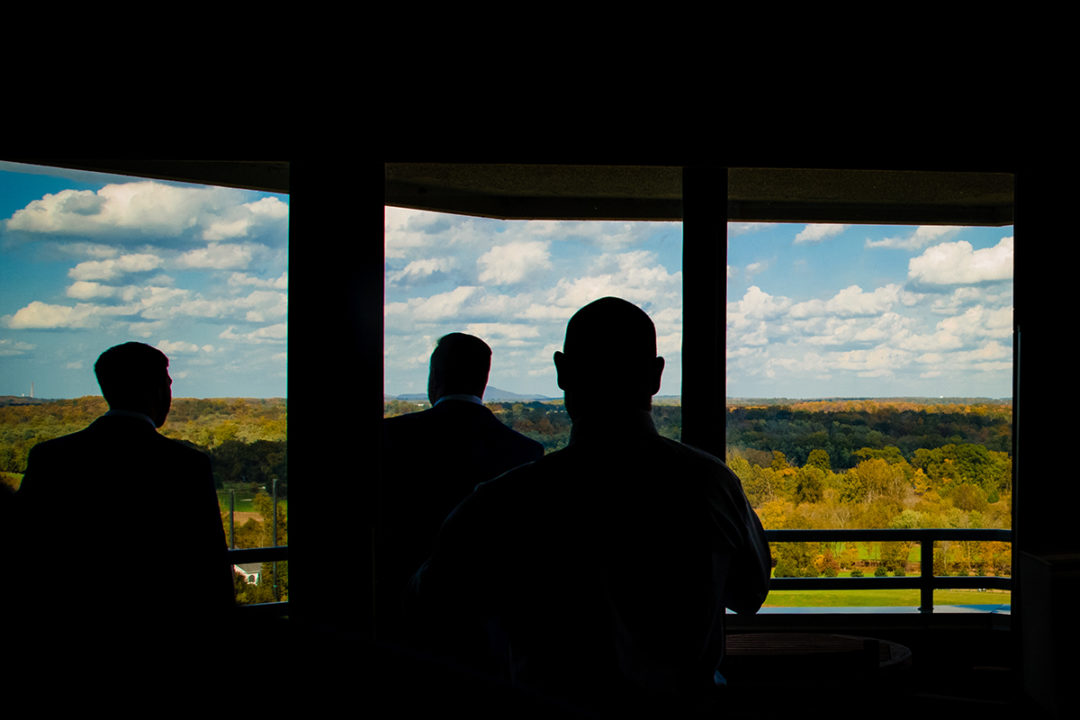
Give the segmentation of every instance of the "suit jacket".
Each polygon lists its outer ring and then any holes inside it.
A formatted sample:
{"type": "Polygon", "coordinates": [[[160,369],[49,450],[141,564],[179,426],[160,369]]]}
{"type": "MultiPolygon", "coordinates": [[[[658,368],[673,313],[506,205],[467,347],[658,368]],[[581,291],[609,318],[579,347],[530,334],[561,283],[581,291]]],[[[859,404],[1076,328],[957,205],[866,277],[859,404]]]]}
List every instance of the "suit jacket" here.
{"type": "MultiPolygon", "coordinates": [[[[767,595],[771,561],[762,526],[747,500],[737,477],[717,458],[658,435],[647,413],[630,417],[590,418],[595,422],[575,421],[569,446],[481,485],[446,519],[431,556],[415,577],[417,621],[429,623],[431,636],[448,638],[456,645],[447,652],[472,651],[482,633],[495,643],[494,658],[505,658],[513,684],[601,712],[659,707],[693,706],[708,699],[723,650],[725,606],[737,612],[756,612],[767,595]]],[[[460,657],[462,662],[483,669],[489,660],[460,657]]]]}
{"type": "Polygon", "coordinates": [[[38,444],[29,454],[26,472],[15,501],[20,517],[19,542],[25,578],[21,593],[25,611],[58,632],[99,632],[111,638],[128,639],[155,635],[174,627],[180,635],[223,616],[233,604],[233,581],[209,459],[205,454],[159,434],[147,418],[107,414],[79,432],[38,444]]]}
{"type": "Polygon", "coordinates": [[[425,411],[389,418],[383,421],[383,474],[377,552],[375,560],[377,584],[383,617],[392,618],[399,608],[400,597],[410,577],[429,555],[433,540],[446,516],[479,484],[515,467],[541,458],[544,453],[543,445],[508,428],[485,406],[466,401],[448,399],[425,411]]]}

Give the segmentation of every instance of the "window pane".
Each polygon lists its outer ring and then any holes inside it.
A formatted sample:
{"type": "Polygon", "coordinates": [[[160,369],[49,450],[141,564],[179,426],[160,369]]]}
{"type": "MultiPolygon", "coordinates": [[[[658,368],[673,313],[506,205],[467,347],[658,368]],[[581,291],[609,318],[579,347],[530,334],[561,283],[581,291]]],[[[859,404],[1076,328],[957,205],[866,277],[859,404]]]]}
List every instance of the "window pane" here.
{"type": "MultiPolygon", "coordinates": [[[[728,458],[767,528],[1010,528],[1012,490],[1012,380],[1013,240],[1011,227],[917,227],[732,223],[728,228],[728,458]]],[[[915,543],[775,543],[776,576],[837,575],[918,575],[922,561],[915,543]]],[[[952,574],[1000,575],[1010,568],[1008,546],[983,553],[979,542],[965,541],[966,554],[935,552],[935,565],[946,562],[952,574]]],[[[784,605],[784,594],[778,592],[773,601],[784,605]]],[[[832,602],[823,592],[817,602],[832,602]]]]}
{"type": "Polygon", "coordinates": [[[678,404],[681,381],[681,223],[504,221],[387,207],[386,212],[386,285],[385,386],[387,415],[425,408],[429,356],[439,337],[452,331],[477,335],[490,345],[494,355],[485,400],[505,423],[542,442],[549,451],[565,445],[570,426],[561,406],[562,394],[557,387],[552,355],[561,348],[566,322],[575,311],[592,300],[609,295],[623,297],[648,311],[657,327],[659,352],[667,359],[662,388],[654,403],[660,431],[677,438],[681,431],[678,404]]]}
{"type": "Polygon", "coordinates": [[[106,409],[93,373],[94,361],[107,347],[134,340],[153,345],[169,356],[174,400],[162,434],[196,445],[212,457],[227,532],[230,491],[237,490],[246,503],[232,519],[239,545],[267,544],[268,497],[280,498],[278,544],[287,545],[286,362],[289,199],[286,195],[0,162],[0,474],[7,488],[19,487],[29,449],[38,442],[82,429],[106,409]]]}

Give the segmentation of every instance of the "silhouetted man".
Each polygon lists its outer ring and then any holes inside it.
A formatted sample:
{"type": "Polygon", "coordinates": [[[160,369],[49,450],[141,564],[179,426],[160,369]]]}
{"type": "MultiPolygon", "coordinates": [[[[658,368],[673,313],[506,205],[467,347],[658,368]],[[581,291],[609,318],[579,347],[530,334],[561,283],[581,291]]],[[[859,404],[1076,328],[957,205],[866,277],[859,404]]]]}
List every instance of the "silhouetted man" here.
{"type": "MultiPolygon", "coordinates": [[[[218,633],[233,604],[233,579],[208,456],[158,433],[172,407],[168,357],[152,346],[132,342],[110,348],[97,359],[94,372],[110,410],[82,431],[41,443],[31,450],[16,501],[21,517],[20,549],[25,560],[22,605],[30,641],[57,651],[105,652],[145,666],[154,664],[147,659],[131,660],[125,652],[153,653],[157,658],[177,656],[200,637],[218,633]]],[[[79,670],[80,676],[114,666],[91,662],[79,670]]]]}
{"type": "Polygon", "coordinates": [[[442,337],[431,355],[428,384],[429,410],[385,419],[383,427],[383,489],[378,551],[375,558],[380,605],[376,610],[384,629],[396,625],[403,591],[409,579],[430,553],[434,537],[447,514],[480,483],[513,468],[544,456],[543,446],[505,426],[481,401],[487,384],[492,350],[479,338],[461,333],[452,333],[442,337]]]}
{"type": "Polygon", "coordinates": [[[554,353],[558,378],[573,425],[568,447],[479,486],[445,521],[432,555],[413,579],[418,615],[439,628],[469,628],[488,637],[495,655],[504,657],[514,684],[589,710],[694,709],[712,697],[715,670],[723,654],[724,606],[742,614],[757,612],[767,593],[771,558],[761,525],[735,476],[719,459],[658,435],[650,418],[651,398],[658,391],[664,363],[656,354],[654,325],[643,311],[622,299],[604,298],[581,308],[568,323],[563,352],[554,353]]]}

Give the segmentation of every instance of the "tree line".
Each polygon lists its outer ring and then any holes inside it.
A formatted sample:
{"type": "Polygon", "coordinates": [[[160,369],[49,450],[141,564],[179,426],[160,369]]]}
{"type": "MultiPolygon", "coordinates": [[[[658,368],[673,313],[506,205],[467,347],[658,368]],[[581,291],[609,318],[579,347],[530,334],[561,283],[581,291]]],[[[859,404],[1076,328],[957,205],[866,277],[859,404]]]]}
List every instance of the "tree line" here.
{"type": "MultiPolygon", "coordinates": [[[[239,548],[272,546],[273,516],[277,514],[277,545],[288,545],[287,502],[280,502],[275,510],[268,490],[276,478],[278,499],[287,499],[288,481],[287,446],[287,402],[283,399],[223,398],[210,399],[175,398],[166,424],[161,429],[162,434],[201,450],[210,456],[216,486],[222,499],[234,490],[249,501],[244,507],[255,514],[233,529],[232,546],[239,548]]],[[[84,429],[108,408],[103,398],[92,396],[71,399],[0,404],[0,479],[10,492],[18,488],[31,447],[37,443],[84,429]]],[[[276,591],[269,580],[275,574],[272,564],[263,562],[261,583],[246,583],[242,576],[235,575],[237,601],[241,603],[265,602],[288,597],[288,563],[276,563],[276,591]]],[[[222,523],[228,534],[230,527],[227,501],[221,504],[222,523]]]]}
{"type": "MultiPolygon", "coordinates": [[[[766,528],[1010,528],[1012,502],[1011,405],[999,402],[861,400],[738,404],[727,408],[727,463],[738,476],[749,499],[766,528]]],[[[914,543],[777,543],[772,546],[777,576],[904,574],[918,570],[920,559],[914,543]]],[[[508,426],[542,443],[548,453],[566,446],[571,423],[561,403],[553,402],[487,403],[495,415],[508,426]]],[[[1005,542],[942,542],[935,554],[936,574],[1009,574],[1011,567],[1010,547],[1005,542]]],[[[666,404],[653,406],[652,414],[659,433],[677,439],[681,436],[681,406],[666,404]]],[[[386,415],[422,410],[424,406],[394,400],[385,404],[386,415]]]]}
{"type": "MultiPolygon", "coordinates": [[[[225,398],[214,399],[176,398],[161,433],[199,449],[211,456],[217,488],[223,488],[227,483],[279,478],[279,493],[287,489],[287,402],[283,399],[225,398]]],[[[82,398],[45,401],[28,404],[0,405],[0,470],[9,485],[16,485],[25,469],[29,451],[37,443],[84,429],[108,409],[104,399],[97,395],[82,398]]]]}

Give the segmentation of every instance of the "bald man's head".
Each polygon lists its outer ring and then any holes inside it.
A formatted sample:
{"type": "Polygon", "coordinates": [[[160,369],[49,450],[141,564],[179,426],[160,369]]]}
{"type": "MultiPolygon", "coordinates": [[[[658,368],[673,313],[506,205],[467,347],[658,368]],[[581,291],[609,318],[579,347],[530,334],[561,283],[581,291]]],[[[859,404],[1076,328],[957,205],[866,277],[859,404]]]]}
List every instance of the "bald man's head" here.
{"type": "Polygon", "coordinates": [[[570,320],[567,327],[563,351],[554,355],[560,387],[566,392],[568,411],[604,408],[610,410],[631,409],[649,409],[653,395],[658,392],[664,361],[656,355],[656,334],[653,322],[645,312],[633,304],[618,298],[606,297],[582,307],[570,320]]]}

